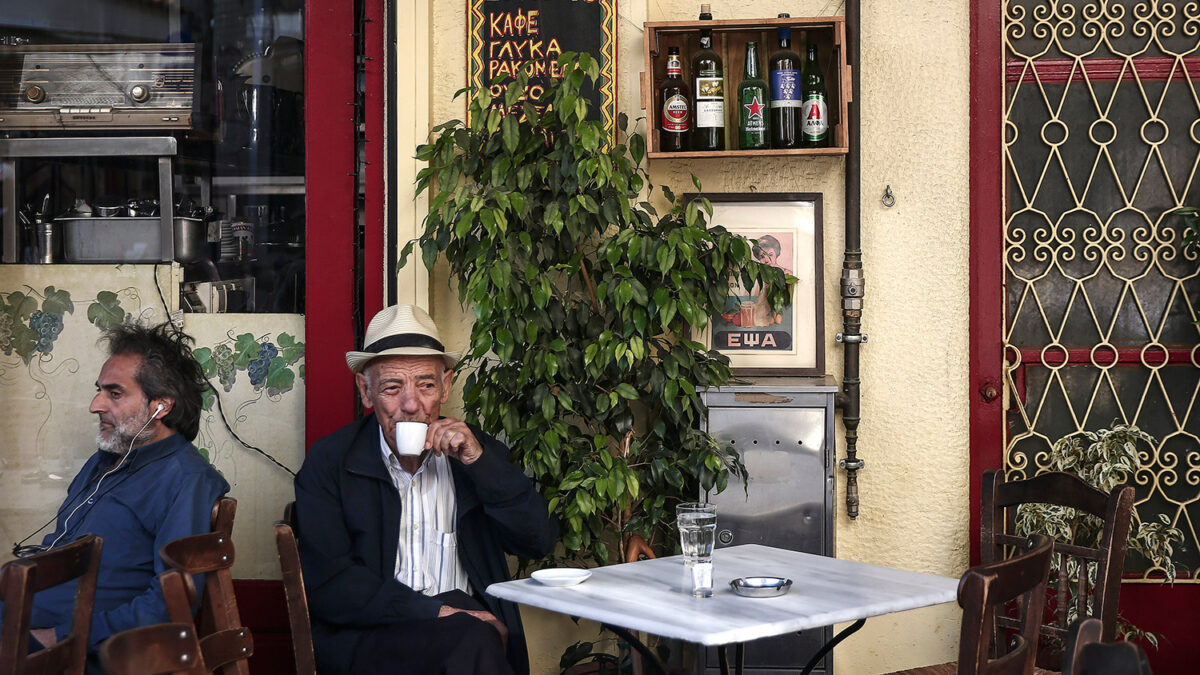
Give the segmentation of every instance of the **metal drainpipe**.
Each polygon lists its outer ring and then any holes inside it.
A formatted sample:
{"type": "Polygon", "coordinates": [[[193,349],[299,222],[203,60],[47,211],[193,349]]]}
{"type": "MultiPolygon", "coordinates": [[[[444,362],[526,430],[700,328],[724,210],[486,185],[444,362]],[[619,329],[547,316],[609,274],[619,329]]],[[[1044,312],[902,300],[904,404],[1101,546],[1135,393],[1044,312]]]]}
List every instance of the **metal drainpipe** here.
{"type": "Polygon", "coordinates": [[[858,427],[860,420],[860,344],[867,342],[867,335],[860,332],[864,292],[861,243],[861,207],[860,102],[862,94],[860,84],[860,0],[846,0],[847,60],[851,66],[853,98],[848,105],[849,152],[846,159],[845,204],[845,250],[840,286],[842,303],[843,331],[835,337],[844,346],[844,371],[840,404],[847,443],[846,456],[838,465],[846,471],[846,505],[848,518],[856,520],[859,510],[859,501],[857,472],[864,468],[864,461],[857,456],[858,427]]]}

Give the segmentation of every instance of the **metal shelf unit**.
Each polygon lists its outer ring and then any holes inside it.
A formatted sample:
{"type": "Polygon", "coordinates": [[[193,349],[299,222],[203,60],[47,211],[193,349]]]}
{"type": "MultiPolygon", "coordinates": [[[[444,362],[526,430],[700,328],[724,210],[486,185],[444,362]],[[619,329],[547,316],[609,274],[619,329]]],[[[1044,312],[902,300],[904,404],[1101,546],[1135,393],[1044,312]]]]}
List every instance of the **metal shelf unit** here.
{"type": "Polygon", "coordinates": [[[172,137],[117,137],[75,138],[52,138],[0,139],[0,195],[5,206],[2,219],[3,263],[18,263],[16,160],[26,158],[103,157],[158,157],[158,168],[160,239],[160,262],[170,262],[174,259],[172,158],[177,154],[177,140],[172,137]]]}

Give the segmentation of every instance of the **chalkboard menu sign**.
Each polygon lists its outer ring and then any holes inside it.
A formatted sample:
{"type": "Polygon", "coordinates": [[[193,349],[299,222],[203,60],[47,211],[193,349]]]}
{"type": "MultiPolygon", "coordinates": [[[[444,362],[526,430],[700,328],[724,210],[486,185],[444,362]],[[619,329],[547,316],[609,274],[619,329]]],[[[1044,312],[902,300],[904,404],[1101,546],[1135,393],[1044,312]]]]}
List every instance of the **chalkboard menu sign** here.
{"type": "Polygon", "coordinates": [[[525,95],[532,101],[540,95],[549,79],[560,75],[557,59],[562,52],[586,52],[598,61],[601,78],[598,87],[583,90],[590,103],[591,118],[601,121],[610,138],[615,132],[616,106],[616,0],[469,0],[468,32],[468,68],[470,86],[490,87],[498,105],[502,105],[503,82],[525,69],[532,75],[525,95]]]}

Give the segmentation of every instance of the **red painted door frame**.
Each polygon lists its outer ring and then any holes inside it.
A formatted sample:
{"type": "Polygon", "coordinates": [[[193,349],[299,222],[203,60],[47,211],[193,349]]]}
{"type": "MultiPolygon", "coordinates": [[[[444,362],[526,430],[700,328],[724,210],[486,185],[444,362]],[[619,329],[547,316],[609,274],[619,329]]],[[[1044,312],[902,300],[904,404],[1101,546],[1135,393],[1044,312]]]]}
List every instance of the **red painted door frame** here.
{"type": "MultiPolygon", "coordinates": [[[[971,4],[970,205],[970,398],[970,483],[971,563],[978,564],[982,473],[1003,466],[1004,395],[993,397],[993,393],[1003,393],[1003,224],[1004,215],[1002,125],[1005,65],[1002,58],[1001,0],[980,0],[971,4]]],[[[1159,649],[1147,648],[1153,671],[1159,675],[1194,672],[1200,659],[1200,585],[1123,584],[1119,614],[1139,628],[1164,635],[1159,649]]]]}
{"type": "Polygon", "coordinates": [[[355,419],[355,383],[344,362],[344,353],[355,348],[355,306],[361,304],[363,324],[381,308],[383,287],[384,121],[384,0],[366,0],[365,121],[365,162],[359,166],[354,119],[356,75],[354,2],[343,0],[306,0],[306,194],[308,274],[306,284],[306,446],[355,419]],[[363,252],[359,264],[355,247],[356,168],[365,174],[363,252]],[[363,275],[363,298],[356,297],[356,275],[363,275]]]}

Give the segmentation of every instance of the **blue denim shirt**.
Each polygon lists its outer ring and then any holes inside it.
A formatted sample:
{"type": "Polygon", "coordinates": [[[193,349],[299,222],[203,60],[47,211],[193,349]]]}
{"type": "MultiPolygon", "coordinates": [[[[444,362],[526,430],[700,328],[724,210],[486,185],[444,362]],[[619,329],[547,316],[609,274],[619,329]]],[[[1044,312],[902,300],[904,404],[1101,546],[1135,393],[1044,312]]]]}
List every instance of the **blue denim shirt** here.
{"type": "MultiPolygon", "coordinates": [[[[43,545],[69,542],[85,534],[97,534],[104,539],[88,649],[94,652],[99,642],[117,632],[138,626],[166,622],[168,618],[157,576],[165,567],[157,552],[165,544],[177,538],[210,531],[212,504],[230,488],[226,480],[188,441],[176,433],[166,439],[135,449],[124,465],[103,479],[94,497],[87,499],[96,487],[96,482],[112,464],[102,451],[97,450],[71,482],[66,500],[59,511],[55,531],[45,537],[43,545]]],[[[60,639],[69,632],[76,585],[72,582],[36,594],[30,622],[33,628],[54,628],[60,639]]]]}

